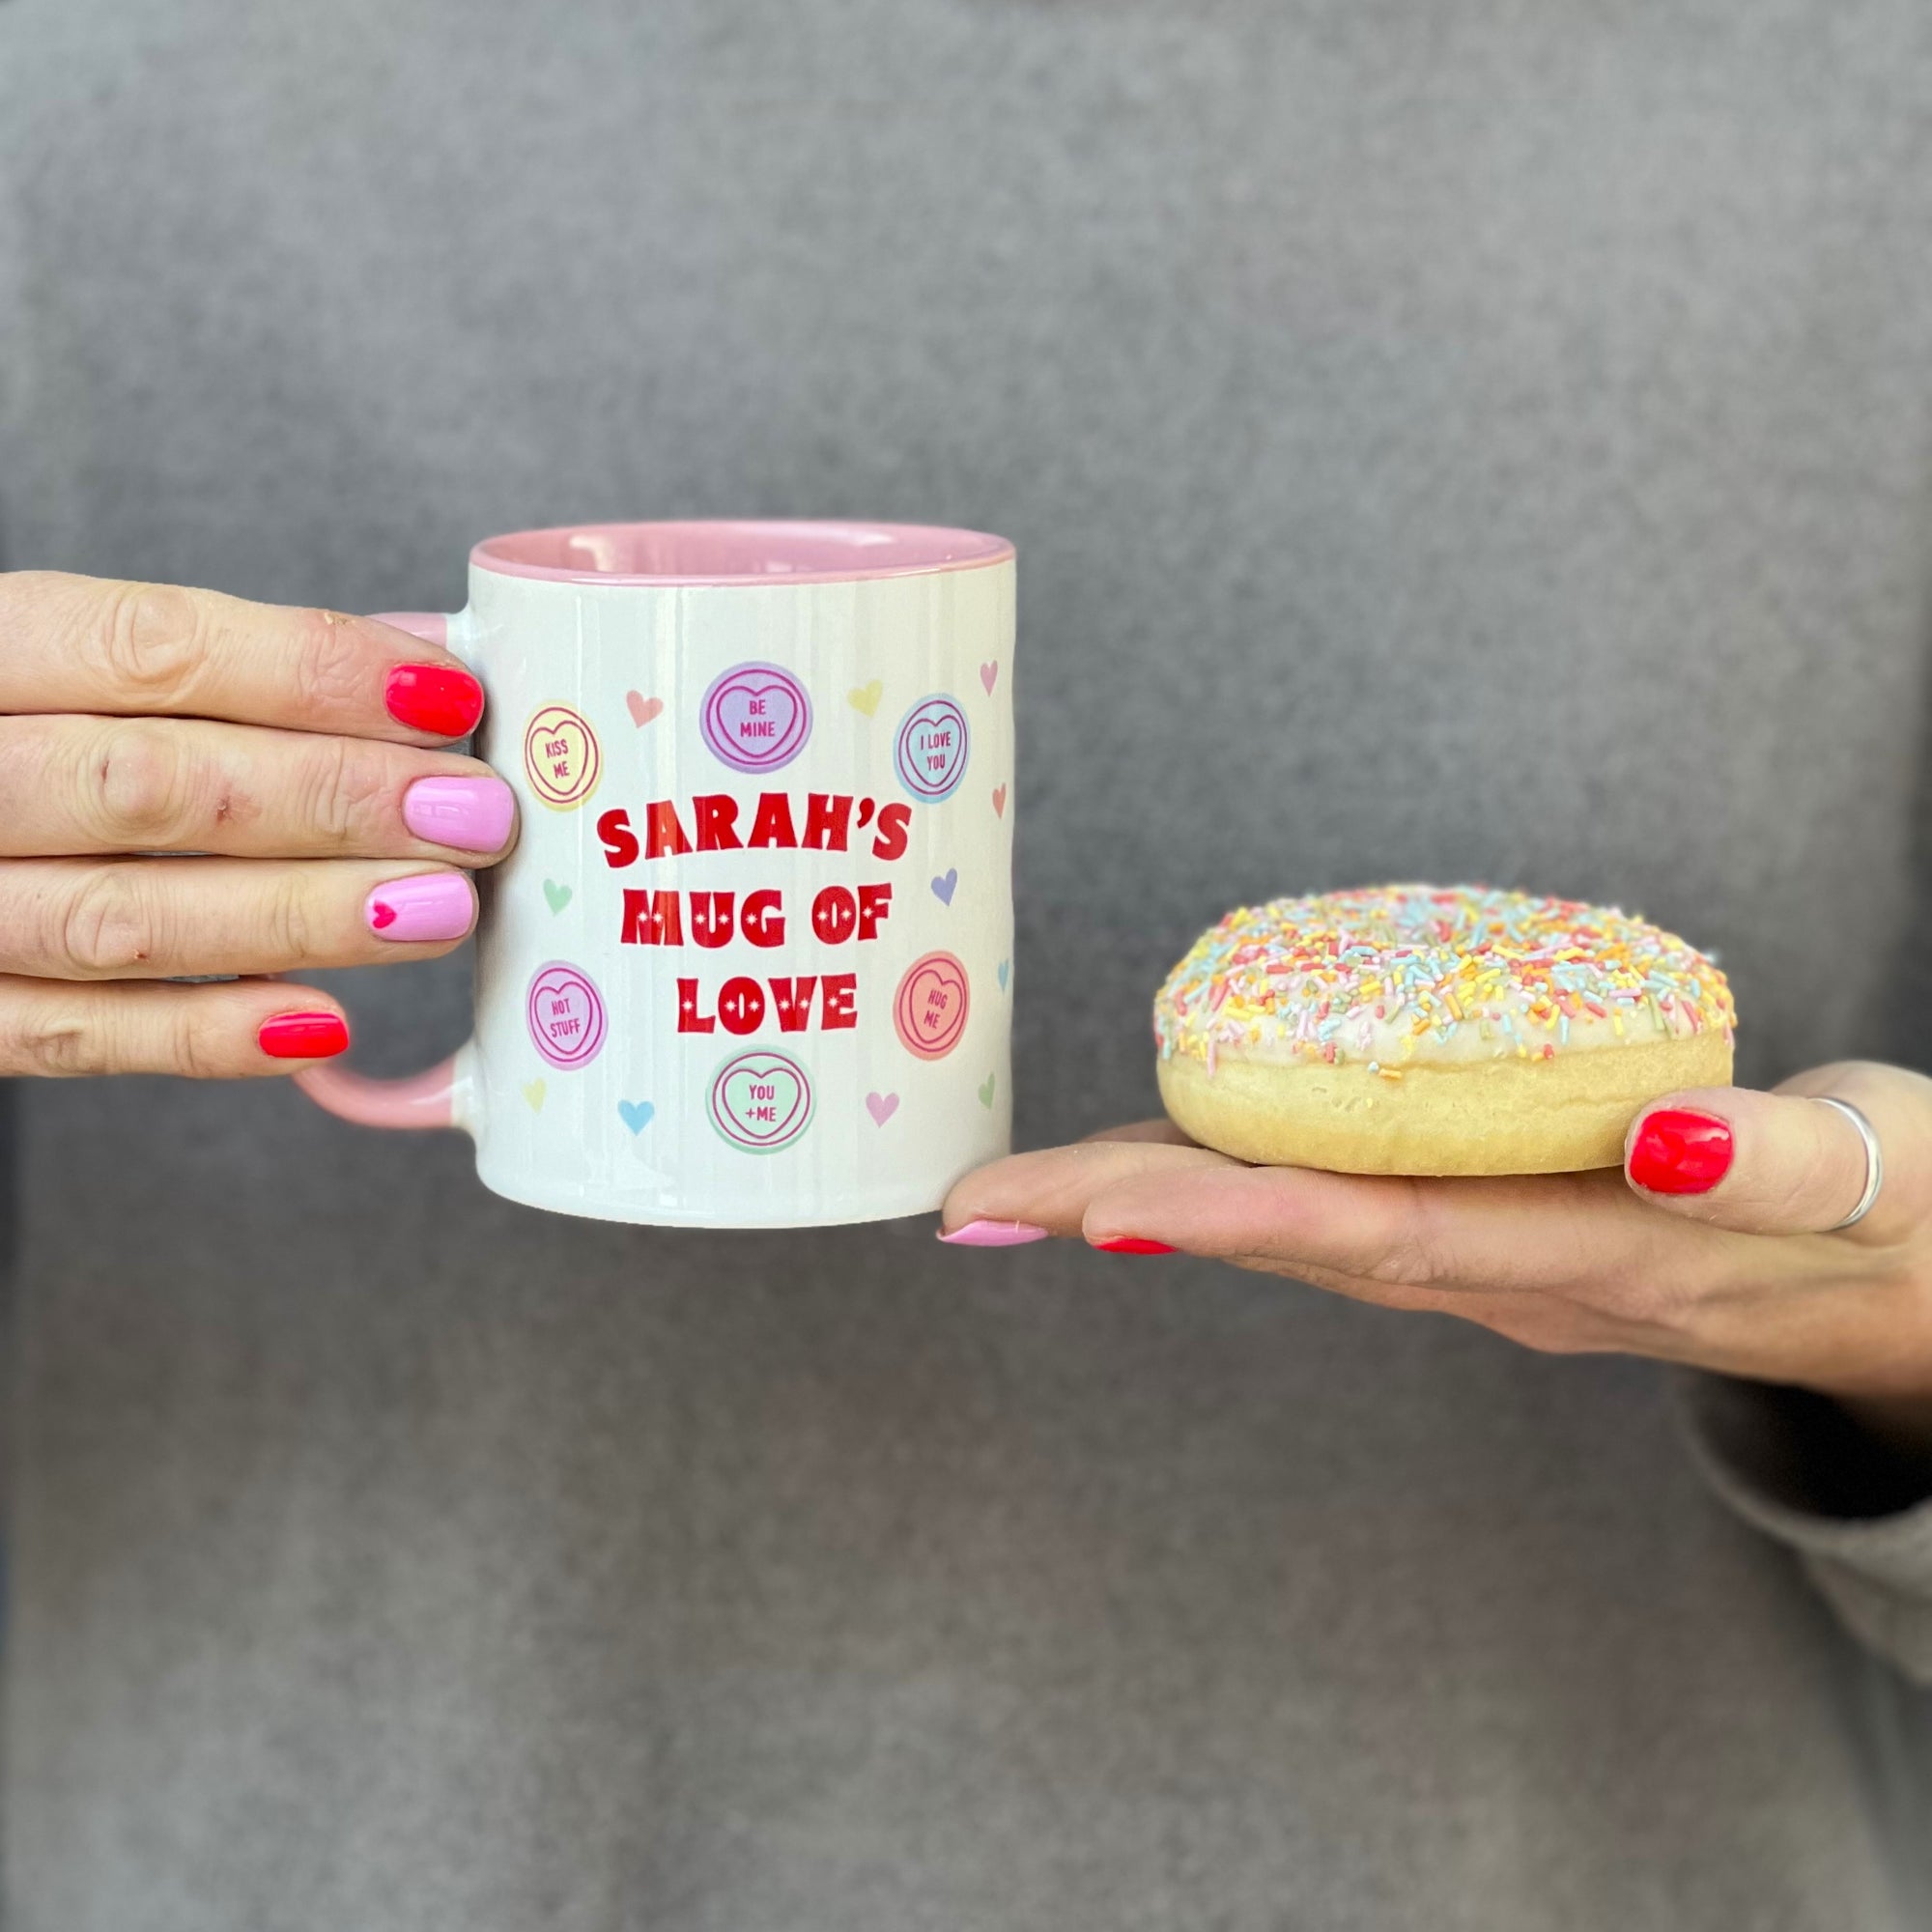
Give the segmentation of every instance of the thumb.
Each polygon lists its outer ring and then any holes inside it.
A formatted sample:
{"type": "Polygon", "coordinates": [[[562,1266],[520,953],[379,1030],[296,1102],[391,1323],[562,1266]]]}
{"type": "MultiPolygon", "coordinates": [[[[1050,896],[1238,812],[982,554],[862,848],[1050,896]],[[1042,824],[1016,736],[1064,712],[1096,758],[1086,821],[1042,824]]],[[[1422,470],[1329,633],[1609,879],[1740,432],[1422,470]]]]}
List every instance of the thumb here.
{"type": "Polygon", "coordinates": [[[1634,1122],[1626,1139],[1625,1174],[1634,1191],[1667,1210],[1742,1232],[1776,1234],[1815,1233],[1833,1229],[1858,1205],[1867,1183],[1867,1151],[1854,1122],[1819,1098],[1826,1094],[1853,1104],[1871,1122],[1881,1150],[1884,1182],[1868,1215],[1846,1234],[1870,1242],[1895,1240],[1918,1221],[1932,1190],[1932,1083],[1916,1074],[1861,1062],[1813,1069],[1771,1093],[1736,1088],[1694,1089],[1654,1101],[1634,1122]]]}

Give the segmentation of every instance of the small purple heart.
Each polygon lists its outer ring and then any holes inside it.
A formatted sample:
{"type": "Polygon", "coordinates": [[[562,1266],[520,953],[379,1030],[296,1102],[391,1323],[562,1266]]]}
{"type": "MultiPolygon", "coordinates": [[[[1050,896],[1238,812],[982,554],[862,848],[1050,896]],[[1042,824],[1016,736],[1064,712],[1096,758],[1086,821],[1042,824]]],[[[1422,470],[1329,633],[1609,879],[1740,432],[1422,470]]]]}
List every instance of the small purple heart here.
{"type": "Polygon", "coordinates": [[[883,1094],[874,1092],[867,1094],[866,1105],[876,1124],[883,1126],[897,1109],[899,1097],[896,1094],[883,1094]]]}
{"type": "Polygon", "coordinates": [[[944,875],[934,877],[930,882],[933,893],[943,902],[950,905],[956,888],[958,876],[957,867],[952,867],[944,875]]]}

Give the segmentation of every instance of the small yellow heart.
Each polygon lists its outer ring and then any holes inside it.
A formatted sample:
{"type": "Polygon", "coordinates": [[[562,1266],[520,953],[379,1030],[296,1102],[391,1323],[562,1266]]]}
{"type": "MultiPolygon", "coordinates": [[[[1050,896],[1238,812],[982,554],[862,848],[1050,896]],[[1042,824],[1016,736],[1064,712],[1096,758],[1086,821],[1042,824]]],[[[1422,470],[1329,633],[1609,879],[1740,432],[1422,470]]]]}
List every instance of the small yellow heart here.
{"type": "Polygon", "coordinates": [[[881,700],[883,690],[882,680],[875,679],[862,687],[848,691],[848,701],[856,709],[867,717],[874,715],[881,700]]]}
{"type": "Polygon", "coordinates": [[[533,1111],[540,1112],[546,1096],[547,1085],[545,1079],[539,1078],[522,1087],[522,1093],[533,1111]]]}

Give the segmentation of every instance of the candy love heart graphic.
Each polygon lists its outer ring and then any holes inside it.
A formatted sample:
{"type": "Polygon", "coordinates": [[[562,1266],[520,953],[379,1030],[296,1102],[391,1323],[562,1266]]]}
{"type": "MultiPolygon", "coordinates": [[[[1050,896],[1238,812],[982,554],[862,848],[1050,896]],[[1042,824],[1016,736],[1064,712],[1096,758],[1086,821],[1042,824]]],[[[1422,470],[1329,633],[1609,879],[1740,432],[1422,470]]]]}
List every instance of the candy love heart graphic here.
{"type": "Polygon", "coordinates": [[[970,733],[964,711],[954,699],[944,694],[934,694],[912,707],[901,722],[895,742],[895,766],[903,788],[916,800],[936,803],[950,797],[964,776],[970,753],[970,733]]]}
{"type": "Polygon", "coordinates": [[[533,793],[546,807],[558,811],[575,810],[596,790],[602,768],[602,754],[594,732],[581,713],[566,705],[553,703],[534,712],[526,726],[524,748],[525,772],[533,793]]]}
{"type": "Polygon", "coordinates": [[[942,1059],[952,1052],[965,1030],[970,1005],[968,977],[963,963],[950,952],[934,952],[915,961],[900,979],[894,1001],[894,1024],[901,1043],[918,1058],[930,1061],[942,1059]]]}
{"type": "Polygon", "coordinates": [[[714,1073],[708,1096],[708,1111],[715,1128],[727,1143],[745,1152],[768,1154],[795,1142],[810,1123],[814,1103],[810,1081],[803,1066],[786,1055],[768,1049],[753,1049],[730,1057],[714,1073]]]}
{"type": "Polygon", "coordinates": [[[756,662],[739,665],[720,674],[707,689],[700,709],[700,732],[713,754],[731,769],[752,774],[772,773],[790,763],[804,748],[811,729],[811,709],[806,691],[798,681],[778,666],[756,662]]]}
{"type": "Polygon", "coordinates": [[[606,1006],[596,986],[579,967],[554,960],[539,969],[531,980],[526,996],[526,1017],[530,1037],[538,1052],[554,1067],[569,1069],[587,1065],[600,1051],[606,1036],[606,1006]]]}

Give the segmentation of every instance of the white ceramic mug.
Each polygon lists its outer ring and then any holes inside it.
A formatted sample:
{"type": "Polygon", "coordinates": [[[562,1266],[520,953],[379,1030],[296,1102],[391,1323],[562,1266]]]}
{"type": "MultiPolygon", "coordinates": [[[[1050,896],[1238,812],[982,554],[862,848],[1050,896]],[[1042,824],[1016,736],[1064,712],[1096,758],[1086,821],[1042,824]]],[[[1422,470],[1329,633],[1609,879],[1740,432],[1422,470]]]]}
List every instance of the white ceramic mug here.
{"type": "Polygon", "coordinates": [[[479,1178],[497,1194],[547,1209],[640,1223],[751,1227],[850,1223],[935,1209],[958,1176],[1009,1149],[1014,552],[1004,539],[963,530],[841,524],[684,523],[559,528],[491,538],[471,552],[468,608],[449,617],[388,617],[458,653],[482,678],[489,704],[475,750],[520,791],[520,843],[500,868],[482,876],[473,1038],[439,1069],[386,1082],[326,1065],[298,1077],[322,1106],[370,1125],[462,1128],[475,1138],[479,1178]]]}

